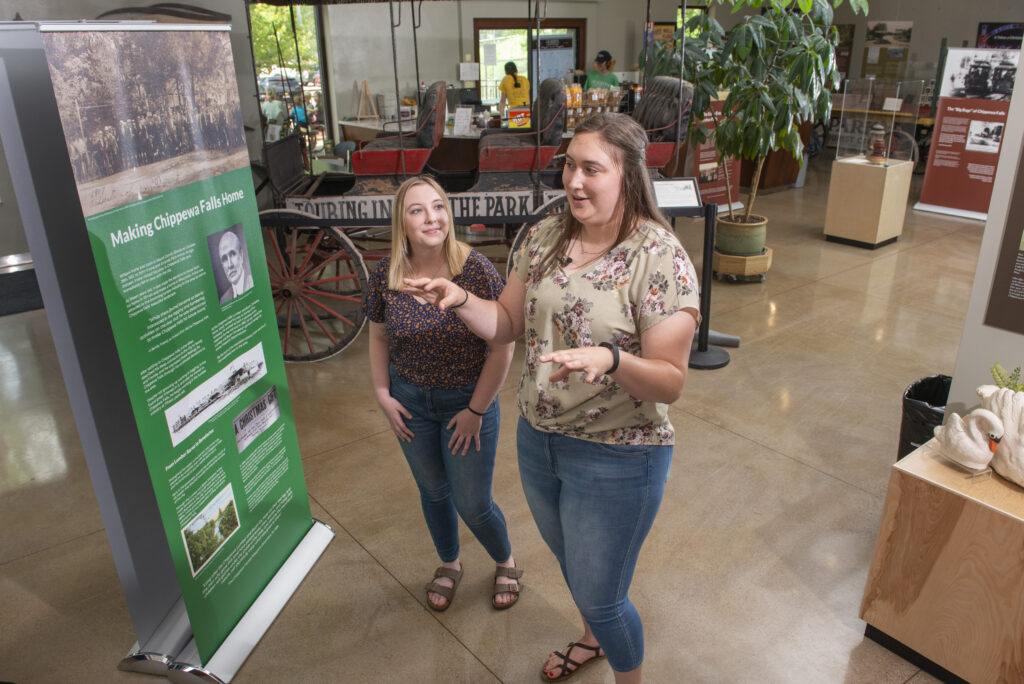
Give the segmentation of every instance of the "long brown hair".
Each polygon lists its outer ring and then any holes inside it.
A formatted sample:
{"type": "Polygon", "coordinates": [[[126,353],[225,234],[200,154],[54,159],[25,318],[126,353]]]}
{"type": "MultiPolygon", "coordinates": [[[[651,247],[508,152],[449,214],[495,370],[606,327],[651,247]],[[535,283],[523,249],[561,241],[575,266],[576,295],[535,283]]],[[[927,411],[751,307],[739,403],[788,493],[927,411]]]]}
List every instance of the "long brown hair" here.
{"type": "MultiPolygon", "coordinates": [[[[600,113],[592,116],[576,127],[574,137],[586,133],[597,134],[610,151],[621,171],[620,193],[616,208],[620,221],[616,237],[609,251],[626,239],[644,221],[654,221],[671,231],[670,225],[657,206],[646,165],[647,136],[642,126],[628,115],[615,113],[600,113]]],[[[553,248],[546,253],[538,265],[535,277],[542,278],[551,273],[565,257],[572,241],[578,237],[582,229],[582,225],[567,208],[560,216],[561,228],[560,234],[553,248]]]]}
{"type": "Polygon", "coordinates": [[[401,290],[404,286],[403,279],[412,274],[411,251],[404,224],[407,194],[413,188],[420,185],[429,185],[437,192],[443,203],[448,219],[448,231],[445,237],[443,247],[448,269],[452,278],[461,273],[470,249],[468,245],[457,240],[454,236],[455,227],[450,202],[445,192],[433,178],[421,175],[412,177],[404,181],[396,192],[392,210],[391,259],[388,277],[388,287],[393,290],[401,290]]]}

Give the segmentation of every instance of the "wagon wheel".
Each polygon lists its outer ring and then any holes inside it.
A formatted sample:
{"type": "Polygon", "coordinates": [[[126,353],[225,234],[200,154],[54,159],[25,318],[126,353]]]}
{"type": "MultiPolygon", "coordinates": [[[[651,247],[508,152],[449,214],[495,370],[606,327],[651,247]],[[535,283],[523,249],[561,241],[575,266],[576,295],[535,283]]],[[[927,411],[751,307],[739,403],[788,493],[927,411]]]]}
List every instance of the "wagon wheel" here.
{"type": "Polygon", "coordinates": [[[532,221],[523,224],[517,231],[509,249],[509,256],[506,267],[506,278],[510,275],[512,270],[513,256],[522,244],[530,228],[542,219],[553,213],[558,213],[564,209],[565,203],[565,195],[561,195],[553,198],[540,206],[534,214],[536,218],[532,221]]]}
{"type": "Polygon", "coordinates": [[[368,276],[366,267],[358,250],[341,229],[317,224],[318,220],[315,216],[296,210],[277,209],[259,212],[269,273],[284,359],[288,361],[314,361],[323,359],[342,351],[357,337],[365,322],[363,307],[368,276]]]}

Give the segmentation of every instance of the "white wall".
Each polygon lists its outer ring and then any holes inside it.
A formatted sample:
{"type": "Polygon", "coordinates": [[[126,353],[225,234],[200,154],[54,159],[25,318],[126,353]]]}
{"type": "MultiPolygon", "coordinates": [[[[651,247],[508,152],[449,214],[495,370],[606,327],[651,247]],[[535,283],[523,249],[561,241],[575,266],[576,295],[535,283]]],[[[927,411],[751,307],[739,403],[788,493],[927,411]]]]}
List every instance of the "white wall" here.
{"type": "MultiPolygon", "coordinates": [[[[327,11],[328,36],[333,55],[331,76],[335,91],[335,111],[339,118],[357,116],[361,84],[365,80],[373,94],[393,94],[395,89],[391,39],[389,6],[384,4],[331,5],[327,11]]],[[[473,18],[527,18],[527,3],[522,0],[500,2],[488,0],[426,2],[422,6],[422,23],[417,32],[420,79],[428,84],[441,79],[452,84],[457,81],[457,64],[474,52],[473,18]]],[[[598,18],[600,9],[607,5],[614,6],[617,14],[628,15],[632,3],[590,0],[583,2],[547,2],[547,17],[552,18],[583,18],[587,20],[586,50],[595,54],[601,48],[607,49],[618,58],[626,49],[626,32],[619,18],[598,18]],[[607,44],[603,43],[602,31],[609,33],[607,44]]],[[[408,4],[402,8],[401,25],[396,30],[396,49],[400,97],[411,97],[415,95],[416,75],[412,33],[408,4]]],[[[593,57],[585,56],[587,67],[593,57]]],[[[626,63],[631,64],[636,58],[631,56],[626,63]]],[[[623,60],[619,59],[617,66],[623,68],[623,60]]]]}
{"type": "MultiPolygon", "coordinates": [[[[1008,206],[1016,183],[1016,178],[1024,150],[1024,87],[1017,87],[1011,101],[998,166],[993,185],[993,191],[979,256],[967,315],[953,376],[947,411],[963,414],[980,404],[975,389],[983,384],[993,384],[989,368],[997,361],[1009,370],[1024,363],[1024,335],[984,325],[984,321],[1003,235],[1007,227],[1008,206]]],[[[1018,66],[1015,83],[1021,83],[1024,76],[1024,60],[1018,66]]],[[[1014,202],[1024,202],[1024,197],[1017,196],[1014,202]]],[[[1013,226],[1011,230],[1019,230],[1020,226],[1013,226]]]]}
{"type": "Polygon", "coordinates": [[[978,0],[973,2],[960,0],[869,0],[870,7],[867,19],[862,15],[854,15],[846,1],[836,14],[836,23],[857,23],[851,71],[854,76],[859,76],[867,21],[913,21],[907,78],[925,79],[935,78],[942,38],[947,38],[949,47],[959,47],[965,43],[971,47],[975,44],[979,22],[1024,21],[1024,6],[1020,0],[978,0]]]}
{"type": "MultiPolygon", "coordinates": [[[[394,92],[388,5],[384,4],[332,5],[326,11],[337,116],[350,117],[357,115],[359,88],[365,79],[374,94],[394,92]]],[[[951,47],[959,46],[965,41],[973,45],[979,21],[1024,21],[1020,0],[980,0],[966,3],[961,0],[872,0],[868,17],[873,21],[914,21],[908,78],[933,79],[943,36],[951,47]]],[[[437,80],[456,81],[456,63],[473,51],[473,17],[527,18],[527,3],[522,0],[453,0],[423,3],[423,24],[418,34],[421,79],[429,83],[437,80]]],[[[547,17],[587,19],[585,68],[591,68],[591,60],[598,50],[606,49],[615,57],[617,71],[629,70],[635,67],[641,44],[647,4],[633,0],[578,0],[547,3],[547,17]]],[[[414,96],[416,82],[408,4],[404,6],[398,37],[399,92],[402,97],[414,96]]],[[[847,1],[836,12],[836,22],[857,24],[852,57],[851,76],[859,77],[867,18],[854,14],[847,1]]],[[[652,21],[673,21],[678,4],[677,0],[651,0],[652,21]]],[[[731,14],[724,8],[714,7],[715,16],[727,28],[737,22],[744,13],[731,14]]]]}
{"type": "MultiPolygon", "coordinates": [[[[335,92],[336,116],[355,116],[358,106],[358,87],[366,78],[373,93],[394,92],[388,4],[332,5],[324,11],[328,48],[329,73],[335,92]]],[[[914,20],[910,55],[918,78],[932,77],[941,39],[945,35],[953,47],[965,40],[973,44],[979,21],[1022,21],[1021,0],[871,0],[871,20],[914,20]]],[[[418,33],[421,79],[429,83],[436,80],[456,81],[456,63],[473,50],[473,17],[527,17],[527,3],[523,0],[443,0],[422,3],[423,27],[418,33]]],[[[617,70],[628,70],[635,64],[640,48],[647,3],[634,0],[564,0],[547,2],[547,16],[587,19],[585,67],[589,68],[597,50],[606,49],[615,57],[617,70]]],[[[260,158],[258,103],[249,44],[244,0],[192,0],[192,4],[232,15],[231,34],[245,125],[254,129],[249,135],[251,158],[260,158]]],[[[17,12],[27,20],[92,19],[100,13],[127,4],[110,0],[0,0],[0,21],[13,20],[17,12]]],[[[27,251],[8,173],[0,151],[0,255],[27,251]]],[[[408,3],[404,3],[398,52],[401,93],[406,97],[414,92],[415,82],[408,3]]],[[[858,23],[853,54],[853,76],[858,74],[867,19],[853,15],[846,1],[837,14],[837,22],[858,23]]],[[[671,21],[675,15],[676,0],[651,0],[651,20],[671,21]]],[[[715,14],[726,27],[738,19],[720,7],[715,14]]]]}

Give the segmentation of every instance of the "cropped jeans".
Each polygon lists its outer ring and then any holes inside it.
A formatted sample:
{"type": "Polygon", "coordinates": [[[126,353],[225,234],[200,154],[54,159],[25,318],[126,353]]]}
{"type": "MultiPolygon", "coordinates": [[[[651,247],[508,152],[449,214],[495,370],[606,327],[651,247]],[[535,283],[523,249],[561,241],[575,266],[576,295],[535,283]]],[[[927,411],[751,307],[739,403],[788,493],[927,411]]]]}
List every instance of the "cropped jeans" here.
{"type": "Polygon", "coordinates": [[[498,563],[506,561],[512,553],[504,515],[493,501],[491,491],[500,420],[500,410],[496,399],[488,406],[482,419],[479,452],[472,443],[466,455],[452,453],[448,445],[454,431],[447,427],[454,416],[469,405],[475,385],[454,389],[423,389],[403,381],[391,368],[390,375],[390,394],[413,415],[404,422],[414,435],[412,442],[399,441],[418,487],[424,517],[441,562],[451,562],[459,557],[458,516],[462,519],[494,561],[498,563]]]}
{"type": "Polygon", "coordinates": [[[641,666],[645,654],[641,618],[627,596],[641,547],[658,512],[669,472],[673,447],[602,444],[536,430],[521,417],[517,429],[519,469],[526,499],[543,539],[554,553],[577,606],[615,671],[626,672],[641,666]]]}

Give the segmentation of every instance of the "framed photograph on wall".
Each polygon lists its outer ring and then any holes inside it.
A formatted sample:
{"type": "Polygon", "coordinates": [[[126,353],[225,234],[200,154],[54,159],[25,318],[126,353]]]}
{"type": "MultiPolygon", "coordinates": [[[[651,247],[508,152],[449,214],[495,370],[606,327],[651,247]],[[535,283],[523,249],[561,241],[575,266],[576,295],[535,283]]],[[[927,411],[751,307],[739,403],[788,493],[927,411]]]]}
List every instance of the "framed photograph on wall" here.
{"type": "Polygon", "coordinates": [[[674,34],[676,30],[676,26],[675,22],[653,22],[653,42],[662,42],[670,44],[674,44],[674,34]]]}
{"type": "Polygon", "coordinates": [[[1020,50],[1024,33],[1024,23],[991,22],[979,23],[977,36],[976,47],[983,48],[992,48],[1020,50]]]}

